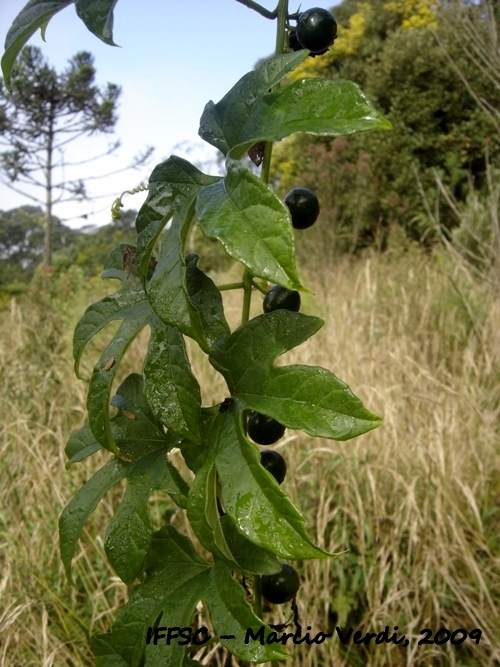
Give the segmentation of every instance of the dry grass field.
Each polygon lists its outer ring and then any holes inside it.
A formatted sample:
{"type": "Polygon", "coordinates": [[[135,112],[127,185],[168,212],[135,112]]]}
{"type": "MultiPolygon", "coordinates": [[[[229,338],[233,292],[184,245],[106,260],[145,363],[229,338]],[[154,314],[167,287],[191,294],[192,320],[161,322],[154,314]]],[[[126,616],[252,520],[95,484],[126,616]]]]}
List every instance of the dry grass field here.
{"type": "MultiPolygon", "coordinates": [[[[312,439],[291,430],[277,446],[289,464],[284,487],[304,514],[310,534],[320,546],[344,554],[335,560],[298,563],[302,581],[298,602],[301,624],[316,631],[333,632],[336,626],[376,633],[397,626],[410,642],[407,646],[342,644],[336,635],[318,646],[289,646],[293,667],[394,666],[500,666],[500,301],[491,288],[473,281],[461,268],[414,250],[338,260],[330,269],[306,271],[314,295],[304,298],[303,312],[320,315],[326,324],[314,338],[282,360],[325,366],[345,380],[370,409],[385,416],[382,427],[357,439],[342,443],[312,439]],[[482,630],[479,645],[469,638],[461,644],[418,645],[423,628],[482,630]]],[[[98,455],[66,471],[64,449],[69,434],[85,422],[86,383],[74,379],[71,355],[72,328],[85,306],[110,286],[95,284],[89,290],[72,289],[65,280],[66,296],[50,299],[42,293],[0,314],[0,373],[2,380],[0,438],[0,666],[5,667],[91,666],[92,660],[87,643],[90,635],[109,629],[116,608],[126,600],[127,590],[106,564],[103,548],[105,529],[122,491],[119,486],[109,492],[88,523],[75,562],[76,588],[68,586],[58,552],[57,520],[63,506],[106,457],[98,455]]],[[[191,345],[192,362],[209,405],[225,398],[224,386],[191,345]]],[[[146,333],[133,346],[121,377],[141,368],[141,350],[147,342],[146,333]]],[[[169,500],[158,496],[150,506],[157,527],[172,513],[169,500]]],[[[229,316],[238,318],[237,294],[224,293],[229,316]]],[[[98,340],[84,359],[87,377],[98,350],[98,340]]],[[[203,664],[222,665],[220,656],[206,653],[203,664]]],[[[260,300],[257,295],[253,303],[257,315],[260,300]]],[[[268,618],[281,619],[277,611],[268,618]]]]}

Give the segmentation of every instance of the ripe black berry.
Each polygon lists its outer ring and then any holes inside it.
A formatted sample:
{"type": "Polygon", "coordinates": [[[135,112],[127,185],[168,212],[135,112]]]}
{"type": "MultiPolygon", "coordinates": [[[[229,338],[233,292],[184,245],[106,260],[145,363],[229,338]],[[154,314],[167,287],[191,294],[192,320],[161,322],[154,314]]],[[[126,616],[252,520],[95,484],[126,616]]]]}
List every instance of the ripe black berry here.
{"type": "Polygon", "coordinates": [[[300,43],[297,38],[297,36],[296,31],[290,31],[288,34],[288,44],[289,48],[293,51],[298,51],[303,49],[304,48],[300,43]]]}
{"type": "Polygon", "coordinates": [[[300,586],[300,580],[298,574],[294,568],[286,564],[281,564],[281,572],[271,575],[264,575],[261,579],[261,592],[263,597],[269,602],[276,604],[281,604],[293,599],[297,592],[300,586]]]}
{"type": "Polygon", "coordinates": [[[302,13],[298,19],[296,28],[297,38],[299,42],[304,48],[308,49],[313,53],[318,53],[327,49],[332,45],[337,35],[337,24],[333,16],[328,10],[320,8],[312,8],[302,13]]]}
{"type": "Polygon", "coordinates": [[[275,443],[284,435],[285,427],[277,421],[258,412],[253,412],[249,418],[247,431],[252,440],[258,444],[265,445],[269,445],[275,443]]]}
{"type": "Polygon", "coordinates": [[[267,313],[277,310],[282,309],[298,312],[300,310],[301,300],[299,291],[289,290],[279,285],[274,285],[269,289],[264,298],[263,305],[264,312],[267,313]]]}
{"type": "Polygon", "coordinates": [[[306,188],[295,188],[286,195],[284,202],[289,209],[292,220],[293,227],[297,229],[305,229],[313,225],[317,220],[320,210],[319,202],[317,197],[314,192],[306,188]]]}
{"type": "Polygon", "coordinates": [[[286,475],[286,463],[283,457],[277,452],[273,450],[263,450],[261,453],[261,464],[267,471],[271,473],[280,485],[284,480],[286,475]]]}

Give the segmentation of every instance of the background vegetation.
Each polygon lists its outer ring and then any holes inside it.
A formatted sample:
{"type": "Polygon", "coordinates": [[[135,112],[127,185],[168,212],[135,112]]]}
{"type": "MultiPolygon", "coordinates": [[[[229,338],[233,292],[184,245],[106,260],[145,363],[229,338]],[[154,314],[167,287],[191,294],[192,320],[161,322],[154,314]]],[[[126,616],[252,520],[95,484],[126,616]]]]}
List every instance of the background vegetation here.
{"type": "MultiPolygon", "coordinates": [[[[287,361],[327,366],[353,386],[363,402],[386,419],[380,428],[353,441],[332,443],[289,431],[279,445],[291,471],[283,484],[304,514],[313,539],[328,550],[348,552],[334,561],[298,564],[303,582],[298,602],[301,622],[315,631],[351,626],[369,632],[398,626],[411,642],[409,648],[343,646],[334,638],[317,647],[297,646],[290,664],[297,667],[438,665],[491,666],[500,664],[500,422],[499,179],[498,93],[489,66],[474,64],[471,24],[495,63],[498,3],[443,2],[438,14],[428,0],[346,0],[333,12],[343,28],[332,52],[303,66],[330,77],[355,80],[395,126],[395,131],[328,140],[295,137],[278,146],[274,184],[283,195],[294,186],[312,187],[319,195],[323,211],[316,226],[296,236],[300,264],[314,296],[305,297],[303,311],[321,315],[326,325],[313,341],[286,355],[287,361]],[[481,643],[417,647],[420,629],[482,629],[481,643]]],[[[61,223],[54,223],[54,267],[49,272],[36,269],[43,250],[43,212],[32,206],[0,214],[0,374],[2,378],[0,452],[0,666],[91,666],[88,636],[109,629],[115,609],[125,601],[127,589],[107,566],[101,539],[122,492],[120,485],[107,494],[88,524],[75,563],[77,588],[69,588],[58,553],[57,520],[63,506],[100,463],[95,457],[66,471],[64,449],[69,434],[84,424],[86,385],[74,379],[71,352],[72,330],[87,305],[111,290],[97,278],[105,256],[119,241],[133,241],[134,212],[93,234],[71,231],[61,223]]],[[[239,279],[218,249],[196,235],[190,241],[217,283],[239,279]]],[[[224,399],[224,389],[191,345],[193,368],[205,390],[205,405],[224,399]]],[[[116,382],[140,368],[147,335],[136,340],[116,382]]],[[[164,495],[150,505],[157,528],[166,520],[183,525],[164,495]]],[[[88,378],[99,348],[99,336],[91,343],[83,364],[88,378]]],[[[224,292],[224,301],[236,324],[240,307],[236,294],[224,292]]],[[[223,666],[224,655],[207,652],[203,663],[223,666]]],[[[252,304],[256,315],[261,309],[258,295],[252,304]]]]}

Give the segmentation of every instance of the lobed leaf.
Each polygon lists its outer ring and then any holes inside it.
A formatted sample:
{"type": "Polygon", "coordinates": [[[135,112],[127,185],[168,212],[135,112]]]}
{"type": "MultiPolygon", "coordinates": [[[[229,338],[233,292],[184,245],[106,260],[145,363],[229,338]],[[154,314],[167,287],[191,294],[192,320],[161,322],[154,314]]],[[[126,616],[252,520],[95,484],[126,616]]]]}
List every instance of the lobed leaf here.
{"type": "Polygon", "coordinates": [[[294,237],[288,209],[265,183],[248,169],[236,161],[228,160],[228,173],[224,179],[201,189],[197,198],[196,213],[199,224],[205,236],[211,239],[218,239],[232,258],[244,264],[252,274],[294,290],[302,287],[295,268],[294,249],[294,237]]]}
{"type": "Polygon", "coordinates": [[[188,485],[166,458],[168,448],[164,447],[135,463],[128,464],[116,458],[111,459],[88,480],[64,509],[59,520],[59,534],[61,558],[65,566],[67,576],[71,581],[71,565],[80,535],[87,520],[105,493],[120,480],[127,478],[127,488],[121,504],[110,523],[106,537],[106,552],[111,563],[125,582],[131,583],[142,569],[145,557],[151,544],[152,535],[148,505],[149,497],[154,490],[160,490],[170,495],[177,504],[183,507],[187,506],[188,485]]]}
{"type": "MultiPolygon", "coordinates": [[[[239,658],[251,662],[263,662],[287,657],[283,650],[255,642],[245,645],[244,640],[247,628],[259,629],[264,623],[256,617],[245,599],[244,589],[231,577],[230,570],[222,562],[212,566],[197,555],[189,539],[177,532],[173,526],[166,526],[153,535],[152,548],[147,560],[145,581],[132,590],[129,601],[114,623],[110,633],[98,635],[91,641],[97,667],[106,667],[123,664],[131,667],[162,665],[170,667],[183,667],[187,647],[178,644],[175,640],[168,646],[163,642],[146,644],[147,627],[189,627],[197,604],[201,601],[208,607],[214,628],[218,635],[234,635],[234,639],[220,641],[239,658]]],[[[266,627],[266,635],[271,631],[266,627]]]]}
{"type": "Polygon", "coordinates": [[[287,427],[302,430],[313,436],[318,436],[338,440],[346,440],[367,432],[380,424],[381,418],[367,410],[346,384],[329,371],[323,368],[300,365],[278,367],[273,363],[280,355],[303,342],[318,330],[324,324],[320,319],[285,310],[279,310],[257,317],[245,323],[230,336],[220,340],[210,354],[210,362],[225,378],[239,412],[248,409],[255,410],[275,419],[287,427]]]}
{"type": "Polygon", "coordinates": [[[105,492],[126,476],[127,464],[114,457],[94,474],[92,478],[88,480],[64,509],[59,520],[59,534],[61,558],[65,567],[68,578],[71,580],[71,566],[80,534],[87,519],[94,510],[105,492]]]}
{"type": "Polygon", "coordinates": [[[339,82],[318,78],[304,78],[270,93],[273,87],[307,57],[309,51],[304,50],[273,57],[240,79],[230,91],[216,104],[211,101],[206,106],[201,119],[199,133],[202,138],[218,148],[226,155],[240,160],[252,145],[260,142],[280,140],[296,131],[328,136],[343,136],[362,131],[393,128],[391,123],[381,115],[369,101],[358,86],[352,82],[339,82]]]}
{"type": "Polygon", "coordinates": [[[144,395],[144,381],[142,376],[136,373],[132,373],[126,378],[110,401],[111,405],[119,408],[118,414],[110,420],[111,430],[114,441],[119,449],[121,458],[128,461],[135,461],[156,451],[167,446],[167,438],[161,424],[156,418],[144,395]]]}
{"type": "Polygon", "coordinates": [[[142,571],[145,559],[151,546],[153,532],[148,504],[151,493],[156,490],[161,490],[176,498],[181,500],[183,506],[187,505],[186,493],[190,489],[180,475],[171,474],[175,469],[166,458],[166,449],[155,452],[130,466],[127,470],[127,484],[124,496],[109,525],[105,540],[105,549],[108,559],[124,583],[131,584],[142,571]],[[179,478],[183,481],[179,485],[179,478]]]}

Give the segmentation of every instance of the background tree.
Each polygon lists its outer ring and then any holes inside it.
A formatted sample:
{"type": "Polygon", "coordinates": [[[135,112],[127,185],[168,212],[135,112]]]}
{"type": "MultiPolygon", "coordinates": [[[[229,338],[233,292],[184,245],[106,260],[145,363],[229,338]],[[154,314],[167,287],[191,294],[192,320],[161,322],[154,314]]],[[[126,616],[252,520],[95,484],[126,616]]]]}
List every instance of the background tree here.
{"type": "MultiPolygon", "coordinates": [[[[28,205],[5,211],[0,211],[0,294],[4,292],[10,294],[24,292],[33,278],[44,254],[44,212],[41,207],[28,205]]],[[[59,272],[69,271],[71,267],[79,267],[85,278],[91,278],[100,274],[105,259],[111,248],[122,242],[132,242],[135,238],[135,219],[138,212],[132,209],[126,209],[119,220],[112,220],[110,224],[94,228],[84,228],[73,230],[60,221],[56,216],[52,216],[52,236],[53,266],[59,272]]]]}
{"type": "MultiPolygon", "coordinates": [[[[26,286],[33,276],[36,268],[40,262],[44,249],[44,212],[41,207],[27,205],[4,212],[0,211],[0,289],[4,289],[8,285],[14,285],[18,287],[26,286]]],[[[72,230],[60,222],[57,217],[52,217],[53,250],[57,251],[76,241],[79,232],[72,230]]]]}
{"type": "MultiPolygon", "coordinates": [[[[347,0],[332,11],[339,22],[339,37],[330,53],[322,59],[307,59],[295,76],[305,76],[312,71],[337,80],[355,80],[368,97],[393,123],[396,132],[360,134],[340,140],[319,138],[309,140],[297,135],[281,143],[277,149],[276,178],[282,195],[298,185],[317,190],[331,239],[313,239],[313,235],[327,233],[325,228],[312,230],[308,240],[336,250],[353,250],[372,244],[385,245],[390,228],[402,227],[409,238],[429,244],[434,237],[434,224],[430,221],[416,174],[432,207],[439,207],[442,224],[449,229],[457,225],[456,217],[444,201],[436,182],[436,172],[447,190],[459,203],[465,204],[472,184],[480,190],[487,187],[485,148],[490,142],[490,160],[496,165],[500,157],[499,145],[491,139],[496,133],[494,118],[470,95],[454,67],[459,67],[465,78],[473,83],[476,95],[496,109],[500,102],[500,90],[492,86],[487,72],[478,68],[453,34],[453,28],[439,19],[442,9],[425,0],[374,0],[370,3],[347,0]],[[446,54],[436,40],[436,33],[448,44],[446,54]]],[[[487,28],[483,7],[471,6],[466,9],[474,16],[474,25],[481,35],[487,28]]]]}
{"type": "MultiPolygon", "coordinates": [[[[44,245],[44,263],[51,266],[53,249],[53,208],[55,204],[76,199],[88,199],[85,184],[81,181],[65,181],[63,169],[66,165],[65,152],[69,144],[86,135],[112,132],[117,119],[116,112],[120,89],[117,85],[109,83],[101,88],[94,84],[96,73],[93,56],[87,52],[79,52],[70,60],[67,69],[59,74],[48,63],[38,48],[28,46],[23,49],[13,71],[11,80],[12,94],[8,94],[0,79],[0,122],[1,144],[8,148],[0,154],[0,174],[8,186],[44,207],[45,240],[44,245]],[[35,186],[44,192],[41,197],[27,193],[22,186],[35,186]]],[[[107,155],[119,147],[118,141],[108,148],[107,155]]],[[[132,166],[143,162],[145,155],[132,166]]]]}

